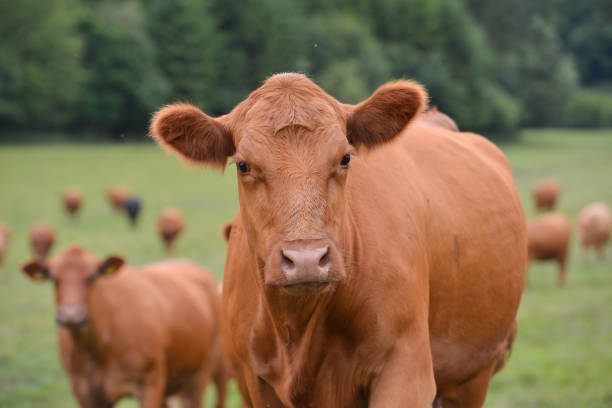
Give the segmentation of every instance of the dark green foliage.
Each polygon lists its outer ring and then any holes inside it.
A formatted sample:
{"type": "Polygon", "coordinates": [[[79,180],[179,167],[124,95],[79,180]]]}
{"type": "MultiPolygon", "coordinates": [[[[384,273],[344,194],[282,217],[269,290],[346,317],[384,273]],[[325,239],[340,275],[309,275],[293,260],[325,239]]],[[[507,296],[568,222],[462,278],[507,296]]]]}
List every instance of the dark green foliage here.
{"type": "Polygon", "coordinates": [[[565,117],[567,125],[577,127],[612,127],[612,92],[599,91],[595,90],[585,90],[579,92],[569,101],[565,117]]]}
{"type": "Polygon", "coordinates": [[[143,2],[145,13],[145,24],[149,35],[155,44],[156,58],[152,65],[156,65],[160,68],[170,85],[170,95],[175,99],[192,102],[204,108],[215,105],[211,93],[215,87],[215,82],[222,65],[217,56],[219,51],[219,37],[216,33],[213,19],[210,14],[208,0],[179,0],[175,1],[159,0],[143,2]]]}
{"type": "Polygon", "coordinates": [[[333,12],[314,16],[310,22],[307,37],[308,51],[305,58],[308,62],[307,71],[320,86],[333,96],[345,103],[356,103],[366,98],[380,85],[389,79],[389,68],[383,53],[382,46],[368,29],[367,21],[348,13],[333,12]]]}
{"type": "Polygon", "coordinates": [[[358,103],[384,82],[399,78],[413,78],[426,85],[432,103],[455,119],[461,128],[487,134],[515,132],[519,126],[567,125],[598,126],[606,123],[597,104],[606,88],[602,84],[612,82],[612,9],[612,0],[513,0],[493,1],[483,0],[182,0],[0,0],[0,127],[21,132],[70,130],[76,134],[102,134],[145,133],[150,113],[163,104],[178,100],[192,102],[214,116],[227,112],[271,75],[283,71],[305,72],[341,102],[358,103]],[[597,98],[586,92],[574,95],[581,83],[599,91],[597,98]]]}
{"type": "Polygon", "coordinates": [[[566,47],[575,57],[577,67],[583,82],[590,85],[604,81],[609,81],[612,77],[612,0],[560,0],[557,6],[560,10],[558,18],[558,24],[560,35],[566,47]]]}
{"type": "Polygon", "coordinates": [[[564,52],[555,23],[556,10],[554,0],[535,1],[527,0],[518,0],[503,2],[492,2],[484,0],[464,0],[485,31],[495,57],[495,81],[518,101],[523,125],[536,126],[561,124],[565,105],[577,87],[577,80],[572,57],[564,52]]]}
{"type": "Polygon", "coordinates": [[[17,2],[10,0],[0,0],[0,128],[19,127],[41,128],[66,125],[72,118],[71,109],[80,96],[84,68],[80,65],[80,56],[82,41],[76,30],[79,6],[77,0],[25,0],[17,2]]]}
{"type": "Polygon", "coordinates": [[[304,31],[308,21],[299,0],[263,0],[255,1],[225,0],[213,0],[212,8],[217,24],[217,31],[221,37],[221,48],[217,57],[221,64],[221,72],[218,80],[214,85],[214,94],[210,97],[217,103],[212,108],[215,113],[225,113],[257,87],[268,77],[275,73],[291,71],[304,71],[305,67],[303,52],[305,46],[304,31]]]}
{"type": "MultiPolygon", "coordinates": [[[[164,101],[168,86],[156,67],[151,44],[141,30],[132,23],[125,28],[118,24],[111,24],[110,18],[104,15],[103,8],[97,12],[85,11],[81,18],[80,31],[85,41],[82,63],[86,71],[83,97],[76,110],[75,126],[88,129],[104,129],[111,132],[115,136],[127,131],[142,131],[151,113],[164,101]]],[[[129,10],[139,10],[137,2],[122,4],[132,6],[129,10]]]]}

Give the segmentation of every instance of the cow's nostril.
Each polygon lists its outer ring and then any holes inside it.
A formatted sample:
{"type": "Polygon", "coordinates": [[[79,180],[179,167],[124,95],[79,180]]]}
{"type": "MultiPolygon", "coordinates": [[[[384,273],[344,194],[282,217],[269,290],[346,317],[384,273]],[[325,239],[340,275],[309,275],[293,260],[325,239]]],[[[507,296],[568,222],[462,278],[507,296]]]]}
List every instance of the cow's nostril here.
{"type": "Polygon", "coordinates": [[[285,251],[282,248],[281,251],[281,258],[283,262],[286,266],[292,267],[294,266],[294,262],[290,257],[286,255],[285,251]]]}
{"type": "Polygon", "coordinates": [[[319,261],[319,265],[320,267],[324,267],[329,264],[331,255],[330,256],[329,246],[327,246],[326,249],[325,253],[322,255],[319,261]]]}

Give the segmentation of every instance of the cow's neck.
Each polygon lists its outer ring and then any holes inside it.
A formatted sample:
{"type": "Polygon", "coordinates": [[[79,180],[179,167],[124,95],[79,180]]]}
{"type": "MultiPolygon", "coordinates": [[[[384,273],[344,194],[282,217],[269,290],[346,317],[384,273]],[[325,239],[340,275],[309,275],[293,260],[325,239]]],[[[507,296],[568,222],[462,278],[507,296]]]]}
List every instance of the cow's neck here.
{"type": "Polygon", "coordinates": [[[98,311],[101,305],[98,305],[99,301],[94,300],[95,298],[90,296],[87,303],[89,312],[89,317],[87,322],[80,326],[72,328],[62,326],[61,330],[64,330],[66,335],[70,337],[74,346],[82,353],[85,353],[95,360],[100,359],[102,355],[103,341],[104,337],[110,336],[108,332],[105,328],[100,326],[99,316],[98,311]]]}
{"type": "MultiPolygon", "coordinates": [[[[272,384],[277,379],[285,379],[286,383],[277,385],[286,391],[286,396],[306,392],[310,382],[316,381],[317,372],[325,356],[326,336],[329,319],[335,320],[339,318],[333,314],[338,312],[334,306],[334,297],[338,286],[333,286],[319,294],[306,296],[293,296],[282,293],[281,289],[260,289],[260,309],[253,333],[254,346],[253,350],[266,368],[259,374],[272,384]],[[299,382],[301,391],[294,388],[299,382]],[[275,335],[270,337],[272,329],[275,335]],[[271,347],[271,343],[276,345],[271,347]]],[[[343,251],[345,265],[352,265],[353,252],[356,244],[352,219],[347,207],[347,216],[344,229],[343,240],[340,244],[343,251]]],[[[348,277],[346,282],[339,285],[347,285],[351,284],[350,270],[347,270],[348,277]]]]}

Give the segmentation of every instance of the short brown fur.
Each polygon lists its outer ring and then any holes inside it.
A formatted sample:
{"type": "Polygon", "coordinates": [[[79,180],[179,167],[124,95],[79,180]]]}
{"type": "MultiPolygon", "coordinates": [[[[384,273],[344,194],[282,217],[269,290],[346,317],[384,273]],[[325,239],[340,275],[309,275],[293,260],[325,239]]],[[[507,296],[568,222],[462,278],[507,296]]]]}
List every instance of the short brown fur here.
{"type": "Polygon", "coordinates": [[[29,241],[33,252],[37,258],[42,260],[46,258],[48,254],[55,242],[55,233],[53,227],[47,223],[39,223],[31,228],[29,236],[29,241]]]}
{"type": "Polygon", "coordinates": [[[107,198],[113,209],[117,212],[123,211],[125,201],[129,198],[131,194],[130,190],[126,187],[119,186],[121,187],[115,187],[111,189],[107,192],[107,198]]]}
{"type": "MultiPolygon", "coordinates": [[[[232,224],[225,270],[222,308],[224,340],[239,387],[249,407],[429,407],[436,398],[445,407],[482,407],[492,374],[502,366],[516,330],[515,318],[523,287],[527,249],[524,215],[508,162],[496,147],[478,135],[455,132],[411,122],[425,106],[426,94],[420,85],[405,80],[383,86],[359,106],[342,105],[301,74],[274,75],[229,114],[213,120],[199,112],[200,120],[223,128],[234,147],[233,160],[241,165],[237,173],[240,209],[232,224]],[[358,145],[374,149],[355,155],[358,145]]],[[[182,133],[193,121],[162,121],[170,130],[152,135],[158,140],[182,133]]],[[[208,141],[193,141],[182,154],[189,157],[208,141]]],[[[221,149],[211,156],[213,163],[230,149],[221,149]]]]}
{"type": "Polygon", "coordinates": [[[591,248],[595,250],[600,260],[604,260],[605,256],[606,246],[610,238],[612,226],[612,216],[609,207],[603,203],[593,203],[582,209],[579,215],[580,238],[584,259],[587,255],[587,251],[591,248]]]}
{"type": "Polygon", "coordinates": [[[66,191],[63,196],[63,201],[65,209],[68,213],[72,217],[76,216],[80,209],[82,205],[83,201],[83,192],[77,188],[73,188],[66,191]]]}
{"type": "Polygon", "coordinates": [[[556,181],[552,180],[542,180],[535,186],[532,192],[534,201],[536,208],[546,210],[552,210],[554,209],[560,193],[561,189],[559,185],[556,181]]]}
{"type": "Polygon", "coordinates": [[[177,209],[173,207],[168,207],[163,210],[158,219],[158,230],[163,242],[164,242],[167,252],[172,252],[174,248],[174,244],[176,239],[183,230],[184,228],[184,222],[182,213],[177,209]]]}
{"type": "Polygon", "coordinates": [[[0,223],[0,266],[4,265],[3,264],[5,254],[9,243],[10,237],[10,231],[8,227],[5,223],[1,222],[0,223]]]}
{"type": "Polygon", "coordinates": [[[557,262],[559,266],[558,282],[559,286],[565,285],[567,278],[567,265],[571,232],[571,228],[569,220],[563,215],[555,212],[556,213],[548,213],[529,221],[527,225],[528,249],[528,261],[536,261],[553,260],[557,262]]]}
{"type": "Polygon", "coordinates": [[[424,124],[428,125],[443,128],[452,131],[459,132],[459,129],[455,121],[445,114],[439,111],[436,106],[432,106],[431,108],[418,117],[418,121],[424,124]]]}
{"type": "MultiPolygon", "coordinates": [[[[173,395],[180,395],[184,407],[198,408],[202,406],[202,394],[217,365],[221,348],[219,328],[219,306],[220,298],[215,280],[209,272],[189,261],[166,261],[135,268],[121,267],[122,258],[114,256],[103,262],[74,244],[45,264],[37,259],[23,265],[24,272],[34,279],[54,279],[58,321],[62,323],[59,329],[59,345],[63,364],[70,378],[73,391],[81,407],[110,407],[124,396],[131,395],[139,399],[141,407],[158,408],[165,405],[165,399],[173,395]]],[[[221,399],[217,407],[224,406],[221,399]]]]}

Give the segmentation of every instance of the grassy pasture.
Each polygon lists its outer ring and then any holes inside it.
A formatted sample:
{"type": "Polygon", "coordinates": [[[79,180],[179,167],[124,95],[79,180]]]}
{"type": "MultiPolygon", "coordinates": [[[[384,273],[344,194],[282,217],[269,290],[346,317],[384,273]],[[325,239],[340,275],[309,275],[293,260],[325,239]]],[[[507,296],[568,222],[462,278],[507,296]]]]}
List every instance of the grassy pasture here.
{"type": "MultiPolygon", "coordinates": [[[[223,222],[232,218],[238,206],[234,170],[230,168],[225,176],[213,171],[187,167],[150,144],[137,145],[121,144],[56,144],[33,146],[0,146],[0,220],[8,223],[12,231],[12,240],[0,273],[0,407],[76,407],[59,360],[51,285],[32,283],[21,274],[18,266],[30,257],[27,241],[28,229],[37,221],[49,221],[56,227],[59,238],[53,253],[77,241],[101,257],[114,251],[124,254],[132,265],[164,259],[165,255],[155,229],[156,216],[165,205],[175,205],[186,214],[187,229],[177,242],[176,256],[191,258],[212,269],[219,278],[222,274],[226,249],[219,232],[223,222]],[[130,228],[125,218],[113,213],[104,196],[105,189],[116,184],[127,184],[143,201],[143,211],[138,229],[130,228]],[[87,197],[78,221],[70,221],[61,208],[60,193],[69,186],[80,186],[87,197]]],[[[512,356],[503,371],[493,379],[486,407],[612,407],[612,250],[605,263],[580,260],[574,236],[567,288],[556,288],[556,266],[547,263],[532,265],[519,314],[519,333],[512,356]]],[[[537,130],[524,132],[521,143],[501,146],[511,161],[528,218],[535,214],[529,192],[537,180],[544,177],[557,178],[564,188],[559,208],[573,220],[584,205],[600,199],[612,205],[612,131],[537,130]]],[[[228,407],[239,407],[239,397],[234,386],[231,391],[228,407]]],[[[135,402],[127,400],[120,407],[135,407],[135,402]]]]}

